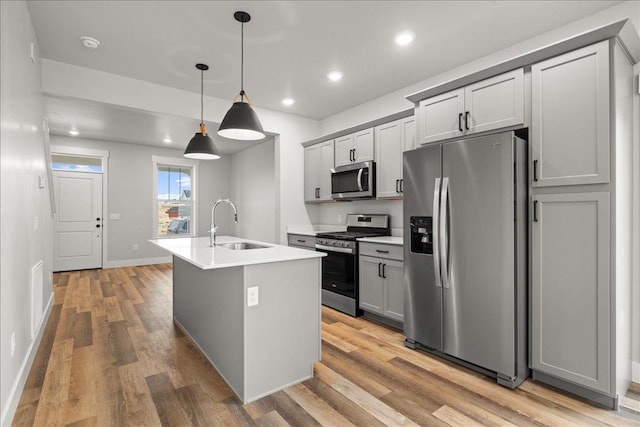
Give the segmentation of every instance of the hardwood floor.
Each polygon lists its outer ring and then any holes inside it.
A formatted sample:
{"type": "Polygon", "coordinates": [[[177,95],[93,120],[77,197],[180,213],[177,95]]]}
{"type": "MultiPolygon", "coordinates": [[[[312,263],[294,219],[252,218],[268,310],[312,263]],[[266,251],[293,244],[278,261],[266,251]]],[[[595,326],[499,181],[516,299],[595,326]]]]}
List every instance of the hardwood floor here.
{"type": "Polygon", "coordinates": [[[206,425],[312,426],[447,425],[457,426],[498,425],[503,426],[640,425],[640,386],[634,383],[618,412],[602,409],[528,380],[518,390],[512,391],[497,385],[494,380],[426,354],[404,348],[402,333],[361,318],[353,318],[323,307],[323,361],[316,364],[314,378],[243,406],[222,379],[193,345],[172,322],[172,272],[170,264],[55,274],[55,302],[12,425],[118,426],[123,425],[206,425]]]}

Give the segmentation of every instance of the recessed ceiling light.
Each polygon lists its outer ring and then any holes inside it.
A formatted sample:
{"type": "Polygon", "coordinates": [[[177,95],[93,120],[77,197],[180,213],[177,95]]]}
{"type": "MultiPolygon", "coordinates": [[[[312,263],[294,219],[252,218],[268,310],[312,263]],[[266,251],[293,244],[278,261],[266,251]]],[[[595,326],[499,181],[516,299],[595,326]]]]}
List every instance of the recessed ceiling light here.
{"type": "Polygon", "coordinates": [[[73,136],[75,136],[79,135],[79,132],[75,129],[71,129],[70,131],[69,129],[69,134],[73,136]]]}
{"type": "Polygon", "coordinates": [[[295,103],[295,100],[291,98],[286,98],[282,100],[282,102],[285,106],[289,106],[295,103]]]}
{"type": "Polygon", "coordinates": [[[80,39],[85,47],[91,49],[96,49],[98,48],[100,44],[99,40],[96,39],[91,37],[86,36],[82,36],[80,39]]]}
{"type": "Polygon", "coordinates": [[[333,71],[327,74],[328,79],[334,82],[336,82],[342,79],[343,75],[343,73],[339,71],[333,71]]]}
{"type": "Polygon", "coordinates": [[[398,33],[394,38],[395,43],[401,46],[403,46],[409,44],[415,39],[415,35],[414,33],[409,31],[405,31],[405,32],[398,33]]]}
{"type": "Polygon", "coordinates": [[[163,140],[164,143],[170,143],[172,142],[171,138],[167,137],[166,136],[163,140]]]}

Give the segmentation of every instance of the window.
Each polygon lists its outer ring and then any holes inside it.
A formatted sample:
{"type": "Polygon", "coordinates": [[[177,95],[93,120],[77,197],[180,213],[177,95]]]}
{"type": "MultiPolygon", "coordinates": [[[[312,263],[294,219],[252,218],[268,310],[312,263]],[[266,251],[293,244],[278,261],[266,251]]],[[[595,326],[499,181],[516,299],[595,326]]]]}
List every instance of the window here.
{"type": "Polygon", "coordinates": [[[80,172],[93,172],[102,173],[103,171],[102,158],[67,154],[52,154],[51,157],[53,170],[73,171],[80,172]]]}
{"type": "Polygon", "coordinates": [[[183,237],[196,235],[196,205],[195,194],[196,169],[197,161],[183,159],[164,158],[153,156],[154,169],[154,202],[153,206],[154,226],[154,237],[183,237]]]}

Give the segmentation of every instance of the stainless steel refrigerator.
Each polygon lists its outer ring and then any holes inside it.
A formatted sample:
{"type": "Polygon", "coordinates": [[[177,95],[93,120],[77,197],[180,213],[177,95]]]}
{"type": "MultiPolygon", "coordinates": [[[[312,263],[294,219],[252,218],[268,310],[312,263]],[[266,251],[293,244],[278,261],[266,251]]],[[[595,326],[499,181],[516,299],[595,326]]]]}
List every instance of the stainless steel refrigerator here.
{"type": "Polygon", "coordinates": [[[404,193],[403,204],[405,279],[404,322],[405,345],[413,348],[420,347],[495,377],[500,384],[514,389],[528,376],[527,359],[527,205],[526,142],[513,132],[497,134],[431,145],[405,152],[403,162],[404,193]]]}

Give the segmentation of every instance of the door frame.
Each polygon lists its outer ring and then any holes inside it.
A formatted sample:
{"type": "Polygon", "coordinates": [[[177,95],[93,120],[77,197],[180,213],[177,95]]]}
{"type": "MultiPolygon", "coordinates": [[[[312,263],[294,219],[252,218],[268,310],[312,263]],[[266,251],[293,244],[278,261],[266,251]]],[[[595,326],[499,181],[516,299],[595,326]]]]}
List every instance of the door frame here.
{"type": "MultiPolygon", "coordinates": [[[[108,150],[91,149],[89,148],[57,145],[51,145],[51,154],[64,154],[78,156],[92,157],[101,159],[102,169],[102,208],[101,217],[103,218],[102,227],[102,251],[101,268],[105,268],[107,264],[107,241],[106,237],[108,233],[109,225],[109,219],[105,214],[108,210],[108,162],[110,154],[108,150]]],[[[51,157],[47,160],[51,163],[51,157]]]]}

